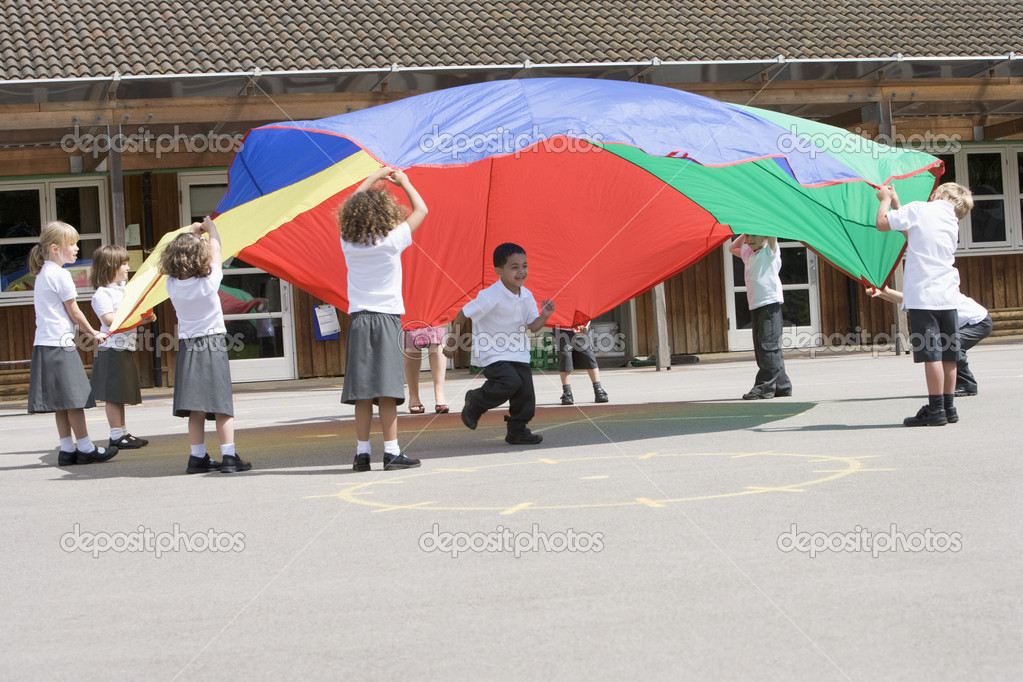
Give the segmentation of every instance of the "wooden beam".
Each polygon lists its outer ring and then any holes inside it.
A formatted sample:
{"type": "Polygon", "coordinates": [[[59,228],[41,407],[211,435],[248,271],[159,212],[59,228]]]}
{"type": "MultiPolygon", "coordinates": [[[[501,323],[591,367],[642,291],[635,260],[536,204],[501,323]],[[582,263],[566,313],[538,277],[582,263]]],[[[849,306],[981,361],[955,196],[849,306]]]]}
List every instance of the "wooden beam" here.
{"type": "Polygon", "coordinates": [[[842,128],[848,128],[860,124],[864,122],[863,107],[857,106],[856,108],[822,119],[818,122],[842,128]]]}
{"type": "Polygon", "coordinates": [[[1023,118],[1016,118],[1011,120],[996,124],[985,126],[983,129],[983,138],[985,141],[990,140],[1007,139],[1005,138],[1020,139],[1015,136],[1023,135],[1023,118]]]}

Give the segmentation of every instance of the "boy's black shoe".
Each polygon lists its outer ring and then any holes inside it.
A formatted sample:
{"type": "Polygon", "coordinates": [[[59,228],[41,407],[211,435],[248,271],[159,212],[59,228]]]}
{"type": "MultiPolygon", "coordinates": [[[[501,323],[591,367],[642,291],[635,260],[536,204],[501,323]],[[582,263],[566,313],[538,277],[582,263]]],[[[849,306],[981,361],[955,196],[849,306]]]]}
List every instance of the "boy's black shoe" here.
{"type": "Polygon", "coordinates": [[[362,454],[356,454],[353,463],[353,471],[362,472],[371,470],[370,459],[370,453],[364,453],[362,454]]]}
{"type": "Polygon", "coordinates": [[[475,430],[478,424],[479,416],[474,414],[471,405],[471,395],[473,391],[471,390],[466,392],[464,405],[461,411],[461,418],[464,425],[471,430],[475,430]]]}
{"type": "Polygon", "coordinates": [[[792,392],[791,388],[786,390],[780,391],[776,391],[774,398],[775,397],[790,397],[792,396],[792,392]]]}
{"type": "Polygon", "coordinates": [[[186,470],[186,474],[204,473],[219,470],[222,463],[211,459],[208,454],[204,454],[202,458],[190,454],[186,470]]]}
{"type": "Polygon", "coordinates": [[[963,397],[976,396],[978,391],[974,390],[970,390],[958,388],[954,392],[954,397],[963,397]]]}
{"type": "Polygon", "coordinates": [[[527,445],[532,445],[539,444],[543,439],[542,435],[530,432],[528,428],[522,431],[517,433],[508,432],[505,438],[506,443],[514,445],[524,444],[527,445]]]}
{"type": "Polygon", "coordinates": [[[942,426],[947,424],[948,420],[944,409],[940,408],[932,408],[929,404],[923,406],[914,417],[909,417],[904,420],[904,426],[942,426]]]}
{"type": "Polygon", "coordinates": [[[957,411],[957,408],[953,406],[954,407],[945,408],[945,414],[947,423],[958,423],[959,419],[957,411]]]}
{"type": "Polygon", "coordinates": [[[742,399],[747,400],[751,400],[772,399],[775,395],[767,395],[755,389],[748,392],[742,396],[742,399]]]}
{"type": "Polygon", "coordinates": [[[574,405],[574,397],[571,391],[564,391],[560,398],[561,404],[567,406],[574,405]]]}
{"type": "Polygon", "coordinates": [[[224,455],[219,471],[223,473],[231,473],[250,470],[252,466],[250,462],[244,461],[239,457],[235,455],[224,455]]]}
{"type": "Polygon", "coordinates": [[[76,451],[68,452],[60,451],[58,457],[58,466],[71,466],[77,464],[77,458],[76,451]]]}
{"type": "Polygon", "coordinates": [[[609,398],[607,393],[602,387],[594,389],[595,401],[597,403],[605,403],[609,402],[609,398]]]}
{"type": "Polygon", "coordinates": [[[401,453],[394,455],[385,453],[383,458],[384,470],[391,470],[413,468],[419,467],[422,462],[418,459],[410,458],[401,453]]]}
{"type": "Polygon", "coordinates": [[[75,453],[76,463],[80,465],[85,464],[103,462],[107,461],[115,456],[119,449],[115,447],[104,448],[96,447],[92,452],[86,453],[80,451],[76,449],[75,453]]]}
{"type": "Polygon", "coordinates": [[[128,432],[118,439],[110,439],[109,444],[110,447],[115,447],[119,449],[135,449],[140,448],[149,444],[148,440],[135,437],[128,432]]]}

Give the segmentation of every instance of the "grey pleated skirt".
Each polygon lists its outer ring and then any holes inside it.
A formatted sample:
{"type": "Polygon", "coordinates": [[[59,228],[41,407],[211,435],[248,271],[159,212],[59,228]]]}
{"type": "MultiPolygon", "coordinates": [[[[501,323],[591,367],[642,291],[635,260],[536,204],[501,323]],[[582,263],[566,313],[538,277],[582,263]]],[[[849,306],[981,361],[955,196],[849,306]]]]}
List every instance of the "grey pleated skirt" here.
{"type": "Polygon", "coordinates": [[[347,338],[345,375],[341,399],[341,403],[354,404],[358,400],[373,399],[376,405],[380,397],[394,397],[398,405],[404,404],[404,366],[400,315],[362,311],[353,314],[347,338]]]}
{"type": "Polygon", "coordinates": [[[30,381],[28,401],[28,413],[46,413],[74,409],[95,407],[96,403],[92,395],[92,390],[76,347],[33,346],[30,370],[30,381]]]}
{"type": "Polygon", "coordinates": [[[100,348],[94,361],[91,377],[91,383],[94,399],[114,403],[135,405],[141,403],[141,397],[139,376],[132,351],[109,348],[100,348]]]}
{"type": "Polygon", "coordinates": [[[191,412],[206,412],[206,420],[214,420],[216,414],[233,415],[233,403],[226,334],[215,334],[191,339],[179,339],[175,373],[173,401],[173,415],[181,417],[189,417],[191,412]]]}

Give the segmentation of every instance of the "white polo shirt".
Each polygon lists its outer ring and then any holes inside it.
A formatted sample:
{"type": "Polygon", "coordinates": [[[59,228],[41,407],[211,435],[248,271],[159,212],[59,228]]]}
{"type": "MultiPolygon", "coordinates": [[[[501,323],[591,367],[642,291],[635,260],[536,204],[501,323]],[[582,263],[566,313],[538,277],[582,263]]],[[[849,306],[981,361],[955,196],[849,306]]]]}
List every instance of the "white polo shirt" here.
{"type": "Polygon", "coordinates": [[[757,308],[773,303],[784,303],[782,284],[779,275],[782,264],[780,245],[776,251],[772,251],[767,241],[756,253],[747,244],[743,244],[740,253],[743,262],[748,306],[751,311],[757,308]]]}
{"type": "Polygon", "coordinates": [[[348,272],[347,278],[349,314],[361,311],[367,311],[392,314],[404,314],[402,287],[401,253],[412,244],[412,234],[408,222],[403,222],[390,231],[387,236],[370,245],[340,241],[348,272]]]}
{"type": "Polygon", "coordinates": [[[530,345],[525,326],[538,318],[539,314],[535,298],[527,288],[521,286],[518,296],[512,292],[499,280],[489,287],[481,291],[474,300],[465,305],[462,310],[463,314],[473,321],[473,343],[472,354],[473,364],[479,367],[485,367],[495,362],[504,361],[530,363],[530,345]]]}
{"type": "Polygon", "coordinates": [[[199,278],[191,278],[183,280],[168,277],[166,281],[167,290],[178,319],[178,339],[195,338],[220,333],[227,333],[218,292],[223,276],[221,263],[213,262],[210,276],[199,278]]]}
{"type": "MultiPolygon", "coordinates": [[[[91,303],[93,309],[100,321],[101,325],[100,332],[105,333],[109,332],[109,326],[103,322],[103,315],[115,313],[120,305],[123,298],[124,288],[124,282],[119,284],[107,285],[98,288],[94,294],[91,303]]],[[[109,348],[119,350],[135,350],[137,335],[134,328],[130,330],[109,335],[100,345],[101,348],[109,348]]]]}
{"type": "Polygon", "coordinates": [[[958,295],[957,309],[958,325],[961,328],[967,325],[976,324],[984,320],[989,314],[987,310],[973,299],[964,295],[960,292],[958,295]]]}
{"type": "Polygon", "coordinates": [[[888,220],[893,230],[904,232],[907,240],[903,289],[903,308],[926,310],[956,310],[960,280],[958,271],[954,266],[954,254],[958,243],[959,225],[952,204],[942,200],[927,202],[912,202],[887,214],[888,220]]]}
{"type": "Polygon", "coordinates": [[[33,295],[36,323],[34,346],[69,347],[75,345],[75,327],[64,305],[66,301],[75,299],[77,290],[70,272],[47,259],[35,279],[33,295]]]}

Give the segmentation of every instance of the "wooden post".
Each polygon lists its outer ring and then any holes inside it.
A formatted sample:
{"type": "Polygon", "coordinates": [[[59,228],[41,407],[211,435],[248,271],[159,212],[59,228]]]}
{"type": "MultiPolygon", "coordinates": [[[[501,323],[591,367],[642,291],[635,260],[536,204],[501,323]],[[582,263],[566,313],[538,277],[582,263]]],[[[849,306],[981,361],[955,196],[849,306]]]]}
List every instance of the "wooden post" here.
{"type": "MultiPolygon", "coordinates": [[[[126,242],[125,229],[126,225],[125,214],[124,189],[121,156],[119,144],[111,144],[109,152],[110,186],[112,202],[113,234],[113,245],[125,246],[126,242]]],[[[117,126],[118,133],[116,139],[110,135],[110,126],[107,127],[108,139],[121,141],[121,126],[117,126]]]]}
{"type": "MultiPolygon", "coordinates": [[[[876,104],[878,108],[879,142],[892,146],[895,138],[895,131],[890,101],[880,101],[876,104]]],[[[904,347],[903,340],[908,338],[908,319],[900,304],[893,304],[895,308],[895,349],[896,355],[911,352],[908,348],[904,347]]],[[[903,291],[903,283],[904,265],[900,262],[892,276],[892,288],[903,291]]]]}
{"type": "Polygon", "coordinates": [[[653,289],[654,324],[657,343],[656,353],[656,370],[671,369],[671,363],[670,350],[668,342],[667,322],[665,296],[664,283],[659,283],[653,289]]]}

